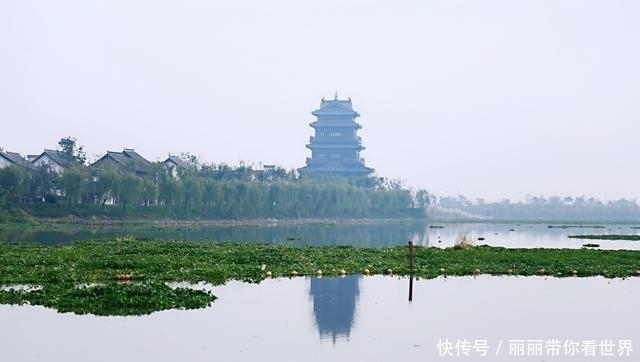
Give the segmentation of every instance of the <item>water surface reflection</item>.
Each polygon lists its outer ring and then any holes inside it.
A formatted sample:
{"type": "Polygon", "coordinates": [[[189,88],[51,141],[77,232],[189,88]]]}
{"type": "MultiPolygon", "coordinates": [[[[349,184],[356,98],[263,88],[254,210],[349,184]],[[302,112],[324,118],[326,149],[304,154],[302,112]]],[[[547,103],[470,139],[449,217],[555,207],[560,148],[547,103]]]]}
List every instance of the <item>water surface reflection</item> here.
{"type": "Polygon", "coordinates": [[[124,238],[134,237],[142,239],[193,241],[230,242],[244,243],[251,242],[296,246],[312,245],[316,246],[335,245],[350,245],[360,247],[383,247],[405,245],[409,239],[414,241],[415,245],[439,247],[452,247],[461,234],[466,234],[479,245],[485,244],[510,248],[580,248],[587,243],[598,243],[600,249],[623,249],[640,250],[640,241],[614,240],[589,240],[569,238],[568,235],[583,234],[613,234],[640,235],[640,228],[630,225],[605,224],[601,225],[581,225],[563,228],[558,225],[507,223],[459,223],[433,224],[423,221],[415,221],[408,222],[364,222],[360,223],[330,222],[322,223],[277,225],[271,226],[243,225],[176,227],[140,227],[128,226],[105,228],[60,230],[0,229],[0,241],[13,242],[34,242],[46,244],[63,244],[81,240],[124,238]]]}
{"type": "Polygon", "coordinates": [[[12,361],[216,361],[427,361],[431,360],[472,361],[551,361],[636,360],[640,352],[640,316],[637,312],[637,301],[640,296],[639,279],[516,277],[493,277],[489,276],[416,280],[414,284],[414,302],[407,302],[408,279],[376,276],[372,277],[272,279],[258,284],[235,282],[211,288],[219,298],[210,308],[191,311],[164,311],[141,317],[99,317],[62,314],[40,307],[0,305],[0,344],[3,360],[12,361]],[[599,348],[596,357],[585,356],[583,352],[568,357],[560,348],[560,356],[536,355],[509,356],[509,340],[534,341],[556,339],[563,343],[570,340],[582,345],[589,341],[610,341],[617,346],[620,341],[630,341],[634,350],[629,357],[603,356],[599,348]],[[489,357],[481,357],[472,350],[468,357],[439,356],[438,343],[446,340],[451,343],[485,341],[489,349],[489,357]],[[323,299],[328,296],[335,296],[330,302],[323,299]]]}
{"type": "Polygon", "coordinates": [[[359,293],[359,284],[361,276],[353,275],[340,278],[311,278],[309,292],[312,297],[313,310],[315,318],[315,323],[318,329],[319,335],[323,338],[330,338],[335,342],[338,337],[349,337],[354,320],[359,293]]]}

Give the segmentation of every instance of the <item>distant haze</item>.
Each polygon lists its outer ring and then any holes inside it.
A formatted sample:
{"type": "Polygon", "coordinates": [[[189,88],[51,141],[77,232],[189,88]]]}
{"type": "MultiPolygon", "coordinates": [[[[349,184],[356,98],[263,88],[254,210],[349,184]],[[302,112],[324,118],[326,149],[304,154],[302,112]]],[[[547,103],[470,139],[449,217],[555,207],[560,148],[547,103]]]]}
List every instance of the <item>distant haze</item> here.
{"type": "Polygon", "coordinates": [[[640,2],[608,0],[401,1],[224,1],[23,0],[0,2],[0,147],[26,155],[56,147],[61,137],[76,137],[92,161],[109,150],[134,149],[151,161],[164,159],[170,153],[189,152],[207,163],[264,163],[296,168],[304,166],[313,117],[310,112],[319,107],[321,97],[351,98],[360,118],[366,165],[375,168],[378,175],[404,181],[405,185],[443,195],[464,195],[489,199],[524,199],[528,195],[582,195],[606,200],[621,198],[640,199],[640,125],[640,2]]]}

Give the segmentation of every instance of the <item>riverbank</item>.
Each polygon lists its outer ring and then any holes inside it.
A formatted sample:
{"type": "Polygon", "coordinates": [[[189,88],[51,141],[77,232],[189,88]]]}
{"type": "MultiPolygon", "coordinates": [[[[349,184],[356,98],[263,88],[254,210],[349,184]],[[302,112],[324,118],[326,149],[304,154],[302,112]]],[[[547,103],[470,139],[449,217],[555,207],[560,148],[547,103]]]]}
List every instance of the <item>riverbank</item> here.
{"type": "Polygon", "coordinates": [[[67,225],[71,227],[81,226],[92,227],[126,226],[171,227],[196,227],[219,226],[275,226],[298,225],[315,224],[338,225],[376,224],[385,223],[426,223],[427,219],[403,218],[281,218],[223,219],[166,219],[162,218],[152,219],[128,218],[123,219],[98,217],[82,218],[71,215],[63,217],[50,218],[46,217],[31,217],[27,220],[22,222],[10,222],[0,223],[0,227],[10,228],[31,227],[37,226],[44,227],[63,227],[67,225]]]}

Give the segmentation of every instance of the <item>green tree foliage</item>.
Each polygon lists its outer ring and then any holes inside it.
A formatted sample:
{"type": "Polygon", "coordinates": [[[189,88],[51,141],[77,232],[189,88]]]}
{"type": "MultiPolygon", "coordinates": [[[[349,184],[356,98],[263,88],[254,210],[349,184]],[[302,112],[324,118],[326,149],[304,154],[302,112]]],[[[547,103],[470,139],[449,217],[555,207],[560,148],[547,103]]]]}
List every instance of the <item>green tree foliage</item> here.
{"type": "MultiPolygon", "coordinates": [[[[256,170],[244,163],[239,166],[191,164],[189,168],[174,174],[160,163],[156,163],[149,172],[138,175],[132,167],[93,169],[82,166],[68,168],[59,176],[44,169],[31,171],[35,182],[28,189],[12,187],[11,196],[2,199],[17,202],[21,194],[41,201],[45,194],[61,195],[68,209],[73,205],[73,212],[84,215],[134,216],[143,217],[150,216],[177,218],[244,219],[249,218],[388,218],[414,216],[424,216],[424,212],[416,214],[416,203],[409,190],[402,188],[398,182],[392,182],[382,178],[360,179],[309,177],[302,178],[294,171],[287,171],[278,167],[256,170]]],[[[21,178],[8,178],[4,189],[8,190],[10,185],[22,185],[21,178]]]]}
{"type": "Polygon", "coordinates": [[[105,170],[100,170],[92,176],[93,196],[92,200],[94,204],[99,204],[103,206],[113,199],[115,196],[115,192],[117,189],[118,175],[113,169],[103,169],[105,170]]]}
{"type": "Polygon", "coordinates": [[[636,222],[640,217],[640,206],[635,200],[621,199],[604,202],[594,198],[586,198],[582,196],[575,197],[541,196],[531,196],[527,200],[514,202],[508,199],[496,202],[488,202],[482,199],[470,200],[463,196],[454,197],[448,196],[436,198],[431,202],[431,212],[443,211],[454,212],[496,220],[548,221],[599,221],[636,222]]]}
{"type": "Polygon", "coordinates": [[[430,196],[427,190],[421,189],[416,192],[415,200],[416,202],[416,207],[421,208],[425,208],[429,206],[430,200],[430,196]]]}
{"type": "Polygon", "coordinates": [[[72,162],[80,164],[85,164],[86,160],[86,155],[83,149],[83,146],[78,146],[76,138],[68,136],[61,139],[58,143],[60,149],[67,159],[72,162]]]}
{"type": "Polygon", "coordinates": [[[175,207],[179,200],[180,184],[179,180],[174,178],[167,172],[159,172],[156,177],[156,179],[158,190],[158,203],[164,206],[166,210],[170,211],[175,207]]]}
{"type": "Polygon", "coordinates": [[[41,165],[31,171],[31,181],[27,193],[32,200],[42,202],[53,202],[57,200],[56,191],[59,181],[59,175],[53,171],[46,165],[41,165]]]}
{"type": "Polygon", "coordinates": [[[132,173],[122,173],[116,180],[114,193],[116,202],[120,204],[122,208],[122,212],[126,214],[128,210],[127,209],[130,205],[138,203],[139,204],[143,200],[142,185],[141,179],[132,173]]]}
{"type": "Polygon", "coordinates": [[[19,202],[24,193],[29,187],[29,181],[30,183],[29,175],[26,170],[19,166],[13,165],[0,170],[0,198],[5,208],[11,209],[10,208],[19,202]]]}
{"type": "Polygon", "coordinates": [[[86,169],[79,167],[71,167],[63,172],[60,178],[60,186],[65,197],[67,206],[75,205],[80,203],[83,193],[87,190],[88,176],[86,169]]]}

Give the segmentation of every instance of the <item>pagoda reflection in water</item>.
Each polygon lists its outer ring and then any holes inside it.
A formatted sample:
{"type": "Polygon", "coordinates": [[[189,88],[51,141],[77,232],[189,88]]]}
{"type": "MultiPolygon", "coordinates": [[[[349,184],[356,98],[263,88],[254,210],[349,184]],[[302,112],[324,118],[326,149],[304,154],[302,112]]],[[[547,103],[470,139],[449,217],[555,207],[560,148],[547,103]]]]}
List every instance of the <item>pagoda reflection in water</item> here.
{"type": "Polygon", "coordinates": [[[310,282],[310,288],[309,293],[313,299],[313,310],[315,318],[315,323],[318,329],[319,334],[322,339],[330,338],[335,342],[337,338],[345,337],[348,338],[352,327],[354,323],[356,307],[359,294],[359,284],[361,275],[351,275],[342,277],[332,277],[312,278],[310,282]]]}

